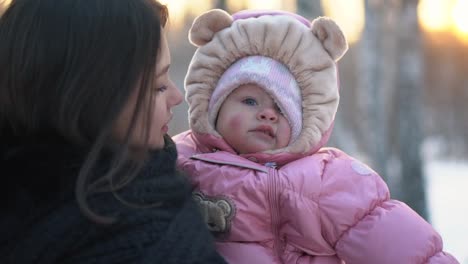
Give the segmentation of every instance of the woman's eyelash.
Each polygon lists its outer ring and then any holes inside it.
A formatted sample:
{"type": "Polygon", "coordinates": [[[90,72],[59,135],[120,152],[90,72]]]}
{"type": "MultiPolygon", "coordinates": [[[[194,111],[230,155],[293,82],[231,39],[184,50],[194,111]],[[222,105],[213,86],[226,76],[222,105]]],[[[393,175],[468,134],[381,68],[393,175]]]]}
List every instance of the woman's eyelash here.
{"type": "Polygon", "coordinates": [[[167,86],[166,85],[162,85],[164,86],[161,86],[155,89],[156,91],[161,93],[167,90],[167,86]]]}

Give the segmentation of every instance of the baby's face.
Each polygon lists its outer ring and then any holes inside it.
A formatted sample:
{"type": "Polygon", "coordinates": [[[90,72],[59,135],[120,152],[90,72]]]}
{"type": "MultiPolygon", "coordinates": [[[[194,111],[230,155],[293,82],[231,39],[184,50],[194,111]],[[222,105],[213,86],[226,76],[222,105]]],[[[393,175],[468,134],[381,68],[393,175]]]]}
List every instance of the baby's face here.
{"type": "Polygon", "coordinates": [[[240,154],[252,153],[281,148],[288,146],[291,135],[291,129],[285,116],[283,115],[271,96],[260,87],[254,84],[247,84],[239,87],[230,94],[223,103],[219,111],[216,126],[216,130],[221,134],[228,144],[232,147],[240,154]]]}

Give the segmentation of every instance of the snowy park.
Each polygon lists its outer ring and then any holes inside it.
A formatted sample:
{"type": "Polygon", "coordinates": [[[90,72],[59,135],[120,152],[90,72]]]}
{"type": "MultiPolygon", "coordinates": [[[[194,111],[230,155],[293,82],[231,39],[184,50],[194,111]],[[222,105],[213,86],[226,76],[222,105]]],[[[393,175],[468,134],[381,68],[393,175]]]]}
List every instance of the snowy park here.
{"type": "Polygon", "coordinates": [[[433,160],[428,162],[425,167],[429,210],[430,210],[431,222],[440,233],[444,240],[444,246],[445,250],[451,253],[463,264],[468,264],[468,165],[468,161],[453,161],[433,160]]]}

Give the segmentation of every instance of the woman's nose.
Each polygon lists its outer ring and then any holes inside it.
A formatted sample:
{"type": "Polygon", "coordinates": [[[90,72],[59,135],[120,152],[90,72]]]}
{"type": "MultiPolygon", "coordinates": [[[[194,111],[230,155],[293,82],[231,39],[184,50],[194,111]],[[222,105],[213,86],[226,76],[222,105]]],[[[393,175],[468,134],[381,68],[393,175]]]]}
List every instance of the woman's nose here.
{"type": "Polygon", "coordinates": [[[274,122],[278,120],[278,114],[274,109],[270,108],[263,108],[258,114],[258,119],[262,120],[266,120],[274,122]]]}
{"type": "Polygon", "coordinates": [[[170,105],[173,106],[179,105],[182,101],[183,100],[183,96],[180,90],[174,84],[173,87],[172,92],[170,100],[170,105]]]}

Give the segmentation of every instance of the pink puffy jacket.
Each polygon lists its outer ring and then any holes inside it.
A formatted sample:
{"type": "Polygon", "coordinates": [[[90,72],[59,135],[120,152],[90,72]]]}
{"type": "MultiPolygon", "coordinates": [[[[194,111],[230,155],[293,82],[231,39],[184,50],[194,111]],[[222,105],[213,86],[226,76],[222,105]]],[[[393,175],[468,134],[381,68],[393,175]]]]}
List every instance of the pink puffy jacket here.
{"type": "Polygon", "coordinates": [[[190,30],[190,41],[198,47],[191,61],[185,81],[186,98],[189,105],[190,130],[174,137],[179,152],[178,165],[190,176],[195,188],[194,197],[198,202],[209,228],[218,236],[218,250],[231,263],[286,263],[329,264],[334,263],[359,264],[393,264],[458,263],[451,255],[444,253],[441,238],[427,222],[402,202],[391,200],[387,186],[377,174],[365,165],[336,149],[323,148],[331,133],[339,99],[338,79],[336,63],[346,51],[347,43],[338,25],[328,18],[318,18],[310,23],[294,14],[273,11],[255,12],[247,11],[231,15],[221,10],[211,10],[196,18],[190,30]],[[284,148],[257,153],[238,155],[223,139],[215,128],[216,113],[208,113],[210,99],[221,75],[232,63],[248,55],[267,56],[287,65],[298,82],[302,98],[302,117],[301,132],[297,139],[284,148]]]}
{"type": "Polygon", "coordinates": [[[179,155],[178,166],[190,175],[196,190],[202,190],[197,195],[200,200],[211,201],[212,206],[230,207],[224,215],[224,219],[211,219],[212,228],[223,233],[217,245],[219,250],[230,263],[332,263],[367,264],[458,263],[451,255],[444,253],[441,238],[431,226],[404,203],[390,199],[388,188],[379,175],[362,163],[336,149],[324,148],[312,155],[304,157],[277,168],[269,164],[262,165],[230,151],[219,151],[210,152],[198,146],[192,133],[189,131],[173,137],[178,146],[179,155]]]}

